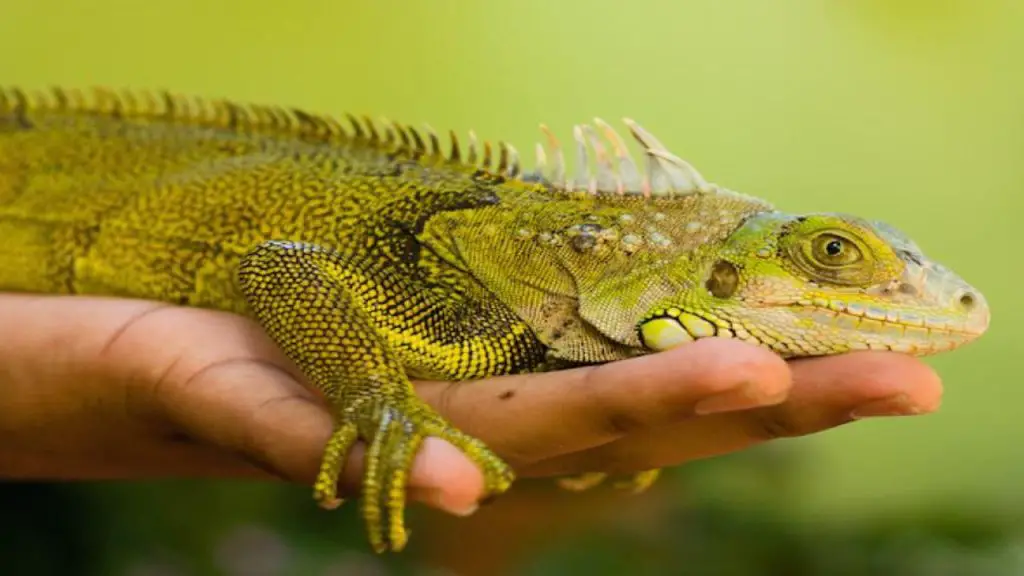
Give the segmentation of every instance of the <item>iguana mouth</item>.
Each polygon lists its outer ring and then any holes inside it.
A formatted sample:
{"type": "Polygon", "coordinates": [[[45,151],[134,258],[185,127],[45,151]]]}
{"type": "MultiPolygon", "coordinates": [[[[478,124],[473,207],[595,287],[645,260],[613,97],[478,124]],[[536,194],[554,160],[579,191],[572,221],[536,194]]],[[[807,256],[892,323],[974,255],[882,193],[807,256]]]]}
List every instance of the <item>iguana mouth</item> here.
{"type": "Polygon", "coordinates": [[[851,319],[855,321],[847,327],[854,330],[871,332],[872,327],[913,329],[925,334],[959,335],[972,337],[977,336],[984,332],[987,325],[987,320],[983,323],[971,325],[971,319],[956,319],[945,317],[914,315],[915,321],[905,320],[901,318],[894,320],[888,317],[884,318],[878,318],[847,312],[840,312],[830,309],[813,307],[814,313],[827,315],[832,319],[842,323],[842,319],[851,319]]]}
{"type": "Polygon", "coordinates": [[[979,336],[987,330],[990,318],[988,306],[982,298],[973,294],[965,294],[957,297],[957,304],[961,309],[960,314],[937,314],[907,309],[890,308],[839,301],[832,301],[823,306],[821,301],[802,301],[790,307],[803,311],[811,310],[819,322],[827,324],[836,321],[843,323],[845,319],[852,319],[855,323],[843,327],[862,331],[877,326],[883,328],[897,327],[920,330],[926,332],[968,336],[979,336]]]}
{"type": "Polygon", "coordinates": [[[988,309],[982,306],[962,316],[936,315],[907,311],[891,311],[881,318],[877,308],[871,308],[872,314],[865,309],[856,308],[852,311],[848,309],[842,311],[818,306],[794,305],[792,309],[803,319],[811,320],[813,327],[805,329],[827,348],[831,334],[846,342],[846,347],[855,350],[868,350],[877,349],[922,355],[955,349],[980,337],[987,329],[989,318],[988,309]],[[849,334],[856,334],[857,338],[849,338],[849,334]]]}
{"type": "Polygon", "coordinates": [[[742,321],[734,320],[727,323],[710,320],[700,315],[673,308],[657,312],[639,325],[639,333],[642,344],[651,350],[661,351],[703,338],[714,337],[734,338],[753,343],[765,345],[784,352],[793,347],[808,348],[807,341],[816,341],[821,347],[828,347],[829,336],[834,335],[852,349],[881,349],[900,352],[926,354],[955,348],[974,340],[986,331],[989,319],[988,309],[983,304],[962,317],[938,316],[906,311],[894,311],[882,315],[878,308],[843,305],[842,311],[813,304],[794,304],[786,307],[801,320],[811,320],[810,325],[796,327],[799,337],[791,330],[779,329],[778,334],[768,335],[757,329],[746,330],[742,321]],[[859,338],[851,340],[841,336],[852,333],[861,334],[859,338]]]}

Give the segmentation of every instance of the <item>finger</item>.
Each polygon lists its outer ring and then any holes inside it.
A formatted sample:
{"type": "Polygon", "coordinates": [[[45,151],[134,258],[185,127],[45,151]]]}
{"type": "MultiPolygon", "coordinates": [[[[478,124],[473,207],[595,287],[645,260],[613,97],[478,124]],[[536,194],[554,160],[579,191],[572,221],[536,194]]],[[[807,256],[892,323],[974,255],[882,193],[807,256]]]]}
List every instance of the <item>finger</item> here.
{"type": "MultiPolygon", "coordinates": [[[[5,295],[0,295],[0,306],[9,325],[30,327],[17,338],[0,339],[9,350],[0,350],[20,357],[43,349],[48,356],[58,350],[63,364],[108,374],[107,388],[77,395],[122,404],[140,434],[163,433],[164,443],[123,439],[121,445],[132,444],[131,458],[120,466],[93,466],[90,475],[103,478],[119,473],[129,477],[167,475],[275,477],[312,485],[332,424],[327,411],[316,395],[300,384],[298,371],[256,324],[240,316],[207,310],[166,306],[145,301],[79,297],[5,295]]],[[[410,497],[456,513],[472,508],[483,492],[482,474],[459,451],[444,441],[428,438],[415,458],[409,479],[410,497]]],[[[361,482],[363,447],[358,445],[348,460],[341,488],[353,494],[361,482]]],[[[41,366],[49,357],[35,360],[41,366]]]]}
{"type": "Polygon", "coordinates": [[[937,411],[941,404],[943,389],[941,379],[932,368],[917,358],[891,352],[856,352],[841,356],[805,359],[793,363],[794,374],[803,391],[790,402],[766,413],[765,437],[804,435],[827,429],[862,417],[916,415],[937,411]]]}
{"type": "Polygon", "coordinates": [[[542,374],[503,377],[470,383],[418,383],[417,392],[462,430],[481,439],[516,467],[559,455],[572,453],[615,441],[625,436],[703,412],[745,409],[782,402],[790,389],[790,374],[786,363],[766,349],[738,341],[714,338],[700,341],[666,352],[602,365],[542,374]]]}
{"type": "Polygon", "coordinates": [[[942,391],[941,383],[935,372],[919,360],[900,354],[880,352],[859,352],[838,356],[792,361],[794,384],[787,400],[779,405],[740,412],[720,414],[682,421],[657,429],[646,430],[616,442],[585,452],[554,458],[522,470],[522,476],[543,476],[573,474],[589,470],[627,473],[654,468],[674,466],[687,461],[733,452],[776,438],[799,436],[820,432],[853,421],[855,411],[896,414],[922,414],[936,410],[940,404],[942,391]]]}
{"type": "MultiPolygon", "coordinates": [[[[222,447],[276,477],[311,486],[318,472],[324,447],[332,431],[332,421],[323,403],[306,393],[298,382],[284,370],[268,364],[250,361],[223,363],[202,372],[177,392],[166,391],[164,403],[168,418],[200,440],[222,447]]],[[[410,497],[456,514],[472,509],[484,492],[481,472],[453,446],[437,438],[427,438],[414,459],[409,480],[410,497]]],[[[340,487],[342,494],[353,495],[357,493],[363,476],[365,445],[358,442],[350,454],[341,477],[340,487]]]]}

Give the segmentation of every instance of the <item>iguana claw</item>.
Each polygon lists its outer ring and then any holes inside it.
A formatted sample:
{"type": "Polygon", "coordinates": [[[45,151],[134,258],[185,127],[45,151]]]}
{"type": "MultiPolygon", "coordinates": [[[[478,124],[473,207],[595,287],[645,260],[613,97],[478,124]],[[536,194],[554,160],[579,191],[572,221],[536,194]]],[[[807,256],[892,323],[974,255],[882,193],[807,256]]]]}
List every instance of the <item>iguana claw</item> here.
{"type": "Polygon", "coordinates": [[[405,410],[387,406],[371,412],[376,416],[359,421],[357,415],[337,426],[326,447],[314,490],[314,499],[325,509],[335,509],[344,501],[337,497],[337,483],[350,450],[357,438],[363,436],[368,442],[361,499],[362,512],[371,546],[376,552],[401,551],[407,543],[408,535],[404,521],[407,486],[415,456],[426,436],[436,436],[454,445],[482,470],[485,482],[485,497],[493,497],[506,491],[514,479],[514,474],[510,467],[478,440],[457,430],[429,408],[417,406],[413,401],[413,406],[405,410]]]}
{"type": "MultiPolygon", "coordinates": [[[[598,472],[588,472],[574,476],[560,478],[557,482],[561,488],[572,491],[584,491],[592,488],[600,484],[607,478],[609,474],[598,472]]],[[[660,469],[653,469],[635,473],[627,480],[620,481],[613,484],[616,489],[627,490],[635,494],[639,494],[647,490],[656,481],[660,474],[660,469]]]]}

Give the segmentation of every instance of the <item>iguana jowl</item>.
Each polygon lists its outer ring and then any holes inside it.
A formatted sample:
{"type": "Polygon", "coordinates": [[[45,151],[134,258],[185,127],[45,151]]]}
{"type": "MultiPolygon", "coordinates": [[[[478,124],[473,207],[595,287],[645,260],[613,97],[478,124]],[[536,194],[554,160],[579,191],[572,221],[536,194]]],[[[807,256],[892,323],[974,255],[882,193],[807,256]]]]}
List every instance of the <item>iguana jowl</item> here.
{"type": "MultiPolygon", "coordinates": [[[[314,489],[322,506],[337,506],[336,481],[346,454],[359,438],[369,443],[361,506],[374,550],[401,549],[407,541],[403,523],[407,472],[424,436],[440,436],[460,448],[483,470],[489,494],[503,493],[513,480],[513,471],[481,442],[457,430],[413,394],[409,377],[461,380],[611,361],[665,349],[707,336],[737,338],[769,347],[787,358],[879,348],[920,355],[950,350],[983,334],[990,316],[983,296],[952,272],[925,257],[911,240],[887,225],[841,214],[786,214],[763,201],[713,185],[639,126],[627,121],[647,160],[638,168],[616,131],[601,121],[575,129],[578,175],[567,180],[562,148],[549,132],[549,148],[538,145],[538,170],[523,174],[512,146],[461,146],[453,132],[447,153],[433,131],[351,117],[348,129],[330,118],[291,109],[133,92],[55,90],[30,94],[10,88],[0,93],[0,290],[135,297],[236,312],[254,317],[329,400],[335,424],[314,489]]],[[[637,474],[635,486],[649,485],[657,471],[637,474]]]]}

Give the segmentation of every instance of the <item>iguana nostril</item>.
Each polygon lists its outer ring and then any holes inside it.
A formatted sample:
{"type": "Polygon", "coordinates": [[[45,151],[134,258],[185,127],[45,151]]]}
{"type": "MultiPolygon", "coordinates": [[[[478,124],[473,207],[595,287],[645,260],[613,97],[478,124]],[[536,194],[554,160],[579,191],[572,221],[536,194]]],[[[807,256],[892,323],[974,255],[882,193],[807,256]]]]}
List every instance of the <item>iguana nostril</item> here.
{"type": "Polygon", "coordinates": [[[976,303],[976,297],[970,292],[965,292],[959,297],[958,302],[965,310],[969,310],[973,309],[976,303]]]}

